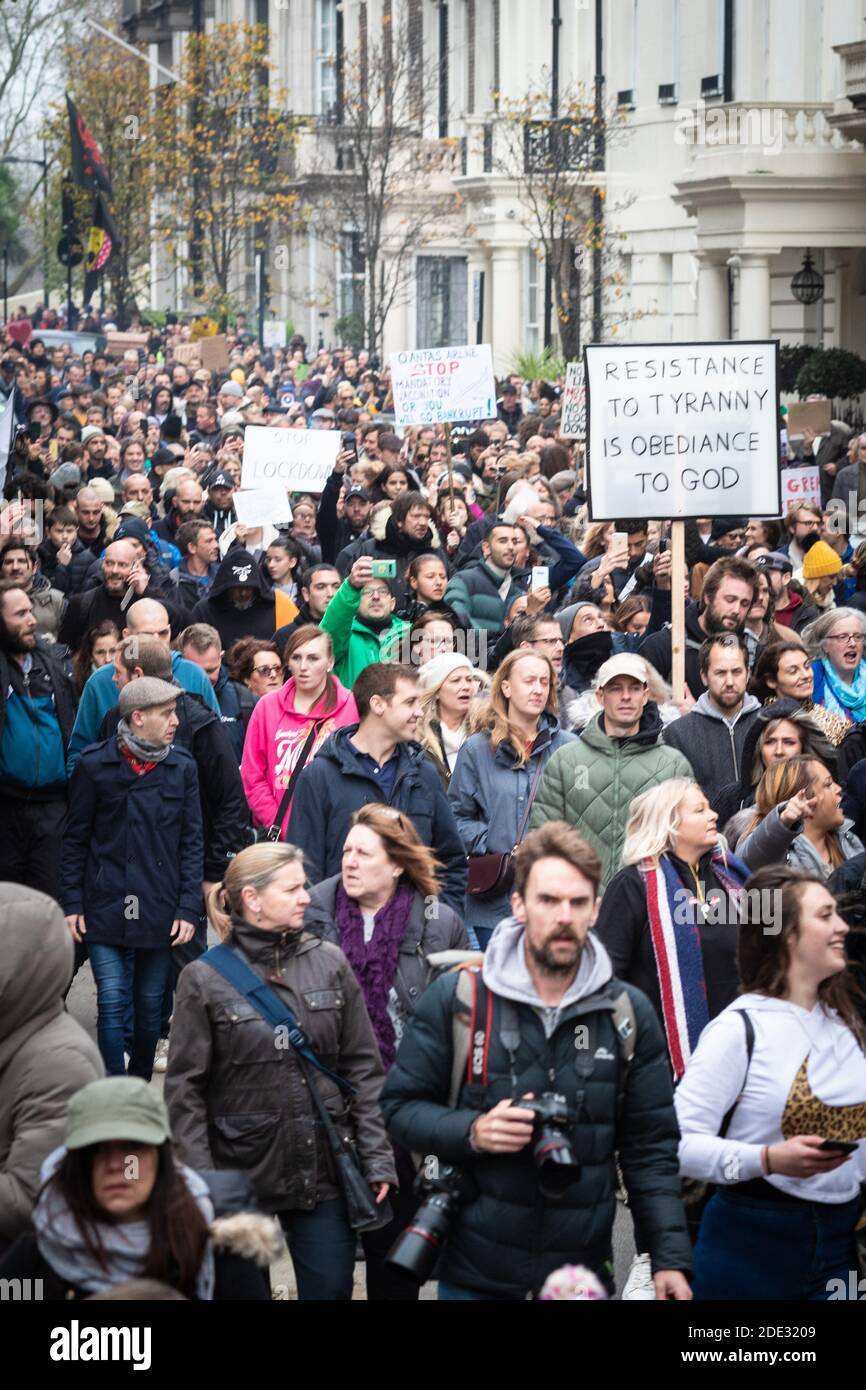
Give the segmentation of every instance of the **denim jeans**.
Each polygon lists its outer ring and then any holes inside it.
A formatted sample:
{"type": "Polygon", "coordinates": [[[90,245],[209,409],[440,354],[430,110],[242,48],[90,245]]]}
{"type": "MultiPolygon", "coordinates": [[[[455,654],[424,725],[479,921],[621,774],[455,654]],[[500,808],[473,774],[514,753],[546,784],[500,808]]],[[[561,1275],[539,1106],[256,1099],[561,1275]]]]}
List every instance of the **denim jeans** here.
{"type": "Polygon", "coordinates": [[[344,1198],[323,1201],[310,1211],[290,1210],[280,1212],[279,1217],[287,1242],[295,1273],[299,1301],[348,1301],[352,1299],[354,1269],[357,1241],[348,1221],[344,1198]]]}
{"type": "Polygon", "coordinates": [[[159,1032],[162,1003],[171,967],[171,949],[141,950],[90,942],[88,952],[97,990],[97,1040],[108,1075],[125,1075],[124,1055],[129,1008],[132,1008],[132,1035],[130,1053],[129,1074],[150,1081],[159,1032]]]}
{"type": "Polygon", "coordinates": [[[861,1209],[860,1197],[846,1203],[764,1201],[730,1195],[720,1190],[712,1198],[705,1209],[694,1254],[694,1296],[696,1300],[783,1301],[821,1301],[829,1298],[828,1282],[836,1277],[847,1281],[848,1271],[857,1268],[853,1232],[861,1209]]]}

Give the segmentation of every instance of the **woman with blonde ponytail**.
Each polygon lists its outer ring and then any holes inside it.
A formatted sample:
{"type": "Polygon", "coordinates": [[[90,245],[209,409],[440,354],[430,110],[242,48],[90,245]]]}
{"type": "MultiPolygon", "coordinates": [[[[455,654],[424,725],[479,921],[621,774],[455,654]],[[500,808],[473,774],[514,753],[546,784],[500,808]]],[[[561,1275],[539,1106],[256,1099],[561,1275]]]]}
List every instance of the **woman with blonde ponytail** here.
{"type": "Polygon", "coordinates": [[[273,990],[303,1030],[318,1061],[356,1088],[350,1103],[336,1080],[304,1063],[279,1028],[274,1029],[243,994],[202,957],[182,971],[175,1000],[165,1092],[177,1148],[184,1161],[201,1170],[240,1169],[248,1175],[262,1208],[279,1216],[295,1267],[299,1300],[346,1300],[351,1299],[356,1242],[327,1141],[310,1090],[312,1083],[341,1132],[353,1138],[364,1175],[380,1203],[396,1181],[393,1155],[378,1105],[383,1076],[379,1051],[357,978],[340,948],[304,930],[304,914],[310,902],[301,850],[291,844],[267,842],[243,849],[208,895],[208,915],[224,943],[273,990]]]}

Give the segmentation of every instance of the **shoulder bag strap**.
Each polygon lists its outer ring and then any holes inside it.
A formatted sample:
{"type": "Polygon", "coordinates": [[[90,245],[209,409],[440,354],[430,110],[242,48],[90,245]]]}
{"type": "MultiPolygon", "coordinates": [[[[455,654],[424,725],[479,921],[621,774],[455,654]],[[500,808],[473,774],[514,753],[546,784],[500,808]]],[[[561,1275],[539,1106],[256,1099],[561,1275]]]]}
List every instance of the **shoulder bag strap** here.
{"type": "Polygon", "coordinates": [[[308,1039],[295,1018],[267,983],[229,946],[222,944],[209,950],[201,959],[231,984],[264,1019],[272,1028],[285,1027],[290,1044],[301,1057],[334,1082],[346,1093],[355,1094],[356,1087],[325,1066],[314,1053],[308,1039]]]}
{"type": "Polygon", "coordinates": [[[745,1089],[754,1048],[755,1038],[754,1025],[747,1010],[737,1010],[743,1021],[746,1038],[747,1062],[746,1070],[738,1096],[724,1117],[719,1133],[719,1137],[725,1138],[732,1121],[735,1111],[745,1089]]]}
{"type": "Polygon", "coordinates": [[[308,759],[320,728],[321,721],[314,721],[291,775],[280,802],[274,822],[268,829],[265,836],[266,840],[272,842],[279,841],[282,833],[282,824],[293,796],[297,781],[308,759]]]}
{"type": "Polygon", "coordinates": [[[521,822],[514,848],[516,849],[524,837],[532,807],[537,793],[542,773],[547,759],[546,751],[539,760],[532,781],[524,813],[521,822]]]}

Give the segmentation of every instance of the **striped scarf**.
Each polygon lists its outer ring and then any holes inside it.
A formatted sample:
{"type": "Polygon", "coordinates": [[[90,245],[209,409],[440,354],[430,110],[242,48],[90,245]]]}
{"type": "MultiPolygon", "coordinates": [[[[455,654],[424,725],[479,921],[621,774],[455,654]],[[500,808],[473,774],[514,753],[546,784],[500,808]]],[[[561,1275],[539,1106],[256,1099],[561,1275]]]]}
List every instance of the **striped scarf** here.
{"type": "MultiPolygon", "coordinates": [[[[645,859],[639,866],[645,884],[648,917],[660,989],[663,1019],[670,1057],[676,1081],[681,1078],[702,1031],[709,1021],[706,986],[699,925],[675,920],[675,910],[688,890],[667,855],[662,855],[659,860],[645,859]]],[[[750,871],[735,857],[715,852],[710,859],[715,877],[733,903],[738,904],[743,885],[750,871]]]]}

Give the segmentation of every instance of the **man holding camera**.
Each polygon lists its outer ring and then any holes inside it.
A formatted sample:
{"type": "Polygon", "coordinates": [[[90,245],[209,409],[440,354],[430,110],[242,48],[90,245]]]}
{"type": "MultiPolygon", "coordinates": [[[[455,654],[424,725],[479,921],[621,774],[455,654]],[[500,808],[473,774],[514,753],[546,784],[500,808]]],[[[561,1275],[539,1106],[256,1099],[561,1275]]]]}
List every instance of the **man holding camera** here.
{"type": "Polygon", "coordinates": [[[445,1236],[438,1297],[449,1300],[520,1300],[538,1292],[549,1274],[565,1264],[584,1264],[612,1291],[612,1234],[616,1208],[616,1160],[621,1169],[642,1247],[650,1251],[656,1298],[688,1300],[691,1250],[680,1194],[677,1154],[678,1134],[664,1041],[652,1007],[641,992],[614,979],[609,957],[589,931],[596,920],[601,864],[595,852],[566,823],[553,822],[526,836],[514,860],[513,916],[500,923],[468,991],[459,971],[445,974],[427,990],[405,1032],[381,1100],[392,1139],[410,1151],[427,1155],[418,1184],[427,1201],[391,1255],[425,1279],[445,1236]]]}

